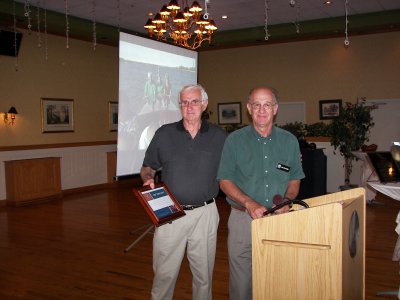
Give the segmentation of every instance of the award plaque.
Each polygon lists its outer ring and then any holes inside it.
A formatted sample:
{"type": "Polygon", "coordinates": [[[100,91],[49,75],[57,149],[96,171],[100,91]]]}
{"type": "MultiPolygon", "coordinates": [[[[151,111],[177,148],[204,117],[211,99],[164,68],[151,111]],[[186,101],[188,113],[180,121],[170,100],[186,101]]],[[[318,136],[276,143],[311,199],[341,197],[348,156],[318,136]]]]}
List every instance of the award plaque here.
{"type": "Polygon", "coordinates": [[[145,186],[138,188],[133,189],[134,194],[144,208],[147,213],[155,226],[159,226],[172,221],[185,215],[185,213],[183,209],[164,183],[156,183],[154,189],[151,189],[150,186],[145,186]]]}

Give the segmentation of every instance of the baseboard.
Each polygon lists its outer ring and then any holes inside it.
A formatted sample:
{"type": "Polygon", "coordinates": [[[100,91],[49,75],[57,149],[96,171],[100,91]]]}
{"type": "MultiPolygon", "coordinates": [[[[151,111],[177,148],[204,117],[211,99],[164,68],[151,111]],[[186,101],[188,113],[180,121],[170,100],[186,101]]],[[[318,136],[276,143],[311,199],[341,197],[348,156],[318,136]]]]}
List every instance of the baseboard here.
{"type": "Polygon", "coordinates": [[[139,187],[142,183],[135,179],[130,180],[115,181],[113,182],[107,183],[88,186],[81,187],[77,188],[62,190],[63,195],[68,195],[80,193],[88,192],[105,189],[116,188],[123,186],[139,187]]]}
{"type": "MultiPolygon", "coordinates": [[[[99,190],[116,188],[123,187],[132,187],[132,188],[141,186],[142,183],[140,179],[139,180],[135,178],[133,179],[116,181],[109,183],[100,184],[94,185],[75,188],[62,190],[62,192],[61,197],[50,197],[42,200],[45,201],[49,201],[49,199],[53,199],[56,198],[58,199],[63,197],[64,196],[81,193],[97,191],[99,190]]],[[[0,207],[4,207],[7,206],[7,199],[0,199],[0,207]]],[[[32,203],[36,203],[41,201],[41,199],[35,199],[35,201],[29,202],[24,203],[23,205],[27,205],[32,203]]]]}

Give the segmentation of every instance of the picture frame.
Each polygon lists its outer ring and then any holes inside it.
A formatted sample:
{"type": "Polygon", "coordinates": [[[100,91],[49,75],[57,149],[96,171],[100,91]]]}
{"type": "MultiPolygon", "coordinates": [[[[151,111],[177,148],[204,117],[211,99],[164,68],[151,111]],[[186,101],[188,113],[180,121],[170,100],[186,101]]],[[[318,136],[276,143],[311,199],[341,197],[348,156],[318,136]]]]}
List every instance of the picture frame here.
{"type": "Polygon", "coordinates": [[[74,99],[48,98],[41,98],[41,113],[42,129],[42,133],[63,132],[74,132],[74,99]]]}
{"type": "Polygon", "coordinates": [[[231,102],[229,103],[218,103],[218,124],[223,125],[236,124],[240,124],[242,123],[242,119],[241,102],[231,102]]]}
{"type": "Polygon", "coordinates": [[[118,102],[116,102],[110,101],[109,104],[109,115],[108,113],[109,129],[111,131],[117,131],[118,129],[118,102]]]}
{"type": "Polygon", "coordinates": [[[155,226],[160,226],[164,224],[186,215],[182,207],[169,190],[167,186],[163,183],[156,183],[154,189],[151,189],[150,186],[143,186],[138,188],[134,188],[133,192],[135,196],[139,201],[155,226]]]}
{"type": "Polygon", "coordinates": [[[326,120],[333,119],[339,117],[341,108],[342,106],[342,100],[340,99],[336,99],[332,100],[320,100],[319,103],[319,108],[320,120],[326,120]]]}

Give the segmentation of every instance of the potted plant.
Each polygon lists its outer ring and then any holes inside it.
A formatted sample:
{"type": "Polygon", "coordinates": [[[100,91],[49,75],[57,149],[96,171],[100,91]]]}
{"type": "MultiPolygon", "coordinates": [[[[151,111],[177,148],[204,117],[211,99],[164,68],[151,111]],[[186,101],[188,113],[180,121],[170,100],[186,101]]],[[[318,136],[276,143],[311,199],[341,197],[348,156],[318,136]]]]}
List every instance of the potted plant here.
{"type": "Polygon", "coordinates": [[[285,125],[277,126],[288,131],[294,135],[299,139],[304,138],[306,134],[305,128],[306,126],[306,124],[299,122],[295,121],[297,122],[292,122],[284,124],[285,125]]]}
{"type": "Polygon", "coordinates": [[[305,125],[306,137],[325,137],[329,136],[329,124],[327,124],[323,122],[318,122],[316,123],[305,125]]]}
{"type": "Polygon", "coordinates": [[[375,106],[367,106],[365,102],[365,98],[363,98],[355,104],[347,102],[344,105],[340,110],[339,116],[333,120],[329,127],[329,130],[331,138],[331,144],[335,150],[339,148],[340,154],[344,157],[345,179],[345,185],[341,189],[351,188],[355,186],[350,184],[350,175],[352,171],[352,163],[354,159],[358,159],[351,153],[360,149],[369,139],[370,130],[374,125],[373,119],[371,114],[371,110],[375,109],[375,106]]]}

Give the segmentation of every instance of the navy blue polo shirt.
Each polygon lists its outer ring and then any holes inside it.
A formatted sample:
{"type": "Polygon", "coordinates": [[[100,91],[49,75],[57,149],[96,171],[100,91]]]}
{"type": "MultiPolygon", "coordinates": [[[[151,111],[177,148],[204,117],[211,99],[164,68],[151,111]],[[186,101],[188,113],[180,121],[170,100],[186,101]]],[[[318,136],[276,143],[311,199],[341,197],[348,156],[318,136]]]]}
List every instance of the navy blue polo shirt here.
{"type": "Polygon", "coordinates": [[[156,132],[146,152],[145,157],[142,165],[157,170],[162,169],[161,175],[163,181],[168,187],[180,204],[187,205],[199,205],[217,196],[219,190],[219,186],[216,177],[224,142],[227,134],[224,130],[217,126],[204,121],[202,122],[201,127],[195,138],[192,138],[189,132],[185,129],[182,120],[181,121],[161,126],[156,132]]]}

